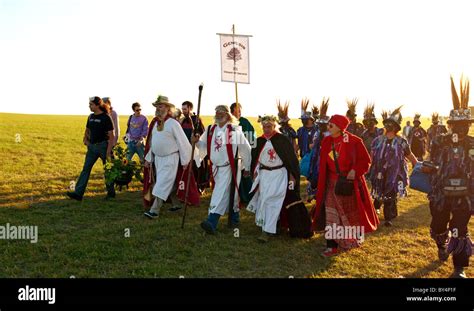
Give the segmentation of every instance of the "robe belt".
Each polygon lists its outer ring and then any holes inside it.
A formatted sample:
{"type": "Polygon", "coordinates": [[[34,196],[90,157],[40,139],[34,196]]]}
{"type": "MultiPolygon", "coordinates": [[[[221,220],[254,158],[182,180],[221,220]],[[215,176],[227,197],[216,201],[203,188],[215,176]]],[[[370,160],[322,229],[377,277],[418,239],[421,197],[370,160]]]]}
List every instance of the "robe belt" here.
{"type": "Polygon", "coordinates": [[[174,151],[176,152],[173,152],[167,155],[161,156],[157,155],[155,156],[162,157],[167,157],[173,154],[179,153],[179,151],[174,151]]]}
{"type": "Polygon", "coordinates": [[[281,165],[273,167],[269,167],[264,165],[260,163],[259,162],[260,166],[260,169],[265,170],[271,171],[280,169],[286,167],[283,165],[281,165]]]}
{"type": "MultiPolygon", "coordinates": [[[[216,177],[218,172],[219,168],[226,167],[230,165],[230,162],[227,162],[223,165],[213,165],[215,168],[214,167],[212,173],[214,178],[216,177]]],[[[238,157],[234,160],[238,161],[241,160],[241,157],[238,157]]]]}

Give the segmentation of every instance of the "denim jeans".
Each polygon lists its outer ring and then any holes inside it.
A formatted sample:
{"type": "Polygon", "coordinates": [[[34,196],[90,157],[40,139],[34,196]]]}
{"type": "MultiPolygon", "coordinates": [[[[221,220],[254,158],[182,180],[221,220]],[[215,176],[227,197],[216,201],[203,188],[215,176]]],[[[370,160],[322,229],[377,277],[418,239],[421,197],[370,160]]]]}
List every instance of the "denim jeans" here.
{"type": "Polygon", "coordinates": [[[137,147],[137,142],[135,141],[131,141],[127,143],[128,152],[127,155],[127,160],[129,160],[130,161],[133,157],[135,153],[137,154],[139,158],[141,163],[145,162],[144,161],[144,145],[142,144],[141,143],[139,147],[137,147]]]}
{"type": "MultiPolygon", "coordinates": [[[[75,187],[75,193],[80,196],[83,196],[89,180],[91,171],[94,165],[99,158],[101,158],[104,165],[105,165],[106,157],[108,143],[109,142],[105,141],[97,144],[89,144],[87,151],[83,168],[75,187]]],[[[107,185],[106,183],[106,188],[108,195],[114,196],[115,194],[114,183],[107,185]]]]}

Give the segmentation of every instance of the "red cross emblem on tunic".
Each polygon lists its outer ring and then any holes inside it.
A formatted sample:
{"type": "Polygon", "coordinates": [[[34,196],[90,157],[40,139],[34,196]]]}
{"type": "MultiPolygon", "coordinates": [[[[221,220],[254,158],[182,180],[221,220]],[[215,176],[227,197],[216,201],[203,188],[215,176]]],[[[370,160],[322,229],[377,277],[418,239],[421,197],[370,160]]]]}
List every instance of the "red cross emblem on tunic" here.
{"type": "Polygon", "coordinates": [[[215,151],[219,152],[222,146],[222,138],[219,136],[217,136],[214,141],[215,147],[215,151]]]}
{"type": "Polygon", "coordinates": [[[276,160],[276,153],[274,149],[269,149],[271,150],[267,150],[269,151],[267,152],[270,157],[269,161],[272,162],[276,160]]]}

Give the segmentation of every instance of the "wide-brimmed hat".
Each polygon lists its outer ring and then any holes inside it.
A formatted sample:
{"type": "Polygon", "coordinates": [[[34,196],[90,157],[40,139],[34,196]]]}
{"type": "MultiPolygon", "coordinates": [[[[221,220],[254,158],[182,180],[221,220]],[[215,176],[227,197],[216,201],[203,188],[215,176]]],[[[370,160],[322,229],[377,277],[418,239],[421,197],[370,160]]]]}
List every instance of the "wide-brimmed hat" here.
{"type": "Polygon", "coordinates": [[[156,107],[161,104],[163,104],[169,106],[171,108],[175,108],[175,106],[171,103],[170,103],[168,98],[167,96],[159,95],[156,100],[156,101],[151,104],[156,107]]]}

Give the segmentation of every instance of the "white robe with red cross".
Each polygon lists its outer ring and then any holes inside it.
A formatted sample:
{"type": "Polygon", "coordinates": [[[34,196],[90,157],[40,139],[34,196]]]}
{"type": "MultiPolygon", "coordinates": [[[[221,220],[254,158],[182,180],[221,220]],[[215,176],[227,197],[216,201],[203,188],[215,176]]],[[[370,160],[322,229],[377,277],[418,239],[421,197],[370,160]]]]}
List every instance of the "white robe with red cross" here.
{"type": "MultiPolygon", "coordinates": [[[[214,186],[209,209],[209,213],[215,213],[223,216],[229,207],[230,192],[232,172],[226,146],[228,134],[228,128],[227,124],[223,127],[215,126],[213,135],[211,139],[210,154],[210,159],[212,163],[212,169],[214,181],[214,186]]],[[[241,177],[241,173],[242,169],[250,172],[251,158],[251,148],[240,127],[232,125],[233,130],[231,136],[232,152],[234,156],[238,147],[237,162],[236,184],[239,185],[241,177]]],[[[199,149],[200,156],[202,160],[207,154],[208,127],[195,146],[199,149]]],[[[239,212],[238,192],[235,188],[234,205],[234,211],[239,212]]]]}
{"type": "Polygon", "coordinates": [[[261,169],[261,165],[268,167],[277,167],[284,164],[276,152],[270,140],[268,140],[260,153],[254,174],[256,175],[251,192],[252,192],[258,187],[252,199],[246,209],[256,214],[256,225],[262,227],[262,231],[275,234],[277,228],[277,224],[286,194],[288,183],[288,176],[287,169],[283,167],[279,169],[271,170],[267,170],[261,169]]]}

